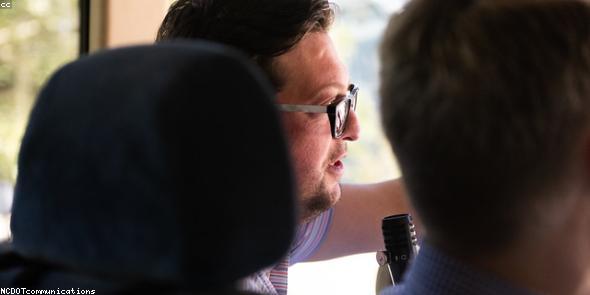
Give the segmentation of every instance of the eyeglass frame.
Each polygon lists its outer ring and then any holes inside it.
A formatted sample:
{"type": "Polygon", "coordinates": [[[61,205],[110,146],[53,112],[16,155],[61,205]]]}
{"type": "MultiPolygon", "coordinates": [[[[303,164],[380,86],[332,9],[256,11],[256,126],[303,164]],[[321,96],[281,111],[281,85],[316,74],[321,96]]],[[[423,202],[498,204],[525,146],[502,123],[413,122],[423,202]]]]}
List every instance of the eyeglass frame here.
{"type": "Polygon", "coordinates": [[[341,98],[336,100],[328,105],[309,105],[287,104],[276,104],[279,110],[287,112],[321,113],[327,113],[328,115],[331,128],[331,134],[334,139],[340,139],[346,130],[351,107],[352,111],[356,111],[357,100],[359,88],[353,84],[350,84],[348,88],[348,93],[341,98]],[[338,134],[336,128],[336,111],[341,103],[348,103],[346,111],[346,116],[343,123],[342,131],[338,134]]]}

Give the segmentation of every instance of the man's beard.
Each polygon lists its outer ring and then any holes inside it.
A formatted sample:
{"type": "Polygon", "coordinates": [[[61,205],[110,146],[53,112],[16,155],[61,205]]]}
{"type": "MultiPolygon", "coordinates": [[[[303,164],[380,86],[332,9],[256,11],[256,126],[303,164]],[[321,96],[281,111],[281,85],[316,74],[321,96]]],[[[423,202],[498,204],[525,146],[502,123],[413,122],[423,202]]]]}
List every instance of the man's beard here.
{"type": "MultiPolygon", "coordinates": [[[[330,191],[325,181],[325,173],[317,185],[307,192],[305,192],[300,200],[300,222],[305,223],[310,221],[333,206],[340,198],[341,190],[339,182],[337,190],[330,191]]],[[[331,163],[337,160],[337,157],[347,151],[347,143],[343,143],[336,147],[331,153],[329,158],[331,163]]]]}
{"type": "Polygon", "coordinates": [[[321,183],[314,189],[312,193],[305,196],[301,202],[300,210],[301,214],[300,222],[305,223],[310,221],[333,206],[336,199],[338,199],[336,195],[341,193],[340,190],[331,192],[327,189],[325,184],[321,183]]]}

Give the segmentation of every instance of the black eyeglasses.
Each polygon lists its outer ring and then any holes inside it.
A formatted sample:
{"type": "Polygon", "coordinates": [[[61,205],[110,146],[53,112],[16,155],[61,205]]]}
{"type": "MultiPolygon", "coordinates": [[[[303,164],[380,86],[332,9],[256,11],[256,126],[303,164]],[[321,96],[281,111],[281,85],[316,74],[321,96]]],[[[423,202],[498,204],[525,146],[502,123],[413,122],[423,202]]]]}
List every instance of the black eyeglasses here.
{"type": "Polygon", "coordinates": [[[278,104],[279,110],[289,112],[323,113],[327,113],[330,121],[332,137],[336,139],[341,137],[345,130],[350,109],[354,111],[356,110],[358,87],[351,84],[348,89],[348,93],[343,97],[326,106],[312,105],[278,104]]]}

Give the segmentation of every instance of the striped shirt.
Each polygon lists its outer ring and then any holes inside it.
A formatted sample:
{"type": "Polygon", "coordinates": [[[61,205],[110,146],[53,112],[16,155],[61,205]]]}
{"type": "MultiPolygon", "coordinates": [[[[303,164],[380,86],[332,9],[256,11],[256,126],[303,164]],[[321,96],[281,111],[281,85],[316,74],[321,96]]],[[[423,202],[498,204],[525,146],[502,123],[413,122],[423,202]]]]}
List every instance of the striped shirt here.
{"type": "Polygon", "coordinates": [[[313,255],[323,241],[325,237],[331,222],[333,213],[333,209],[331,208],[309,222],[301,225],[297,229],[293,244],[288,256],[278,264],[268,269],[260,271],[243,280],[241,284],[241,290],[256,292],[263,294],[282,295],[287,294],[288,271],[288,267],[295,264],[306,260],[313,255]]]}

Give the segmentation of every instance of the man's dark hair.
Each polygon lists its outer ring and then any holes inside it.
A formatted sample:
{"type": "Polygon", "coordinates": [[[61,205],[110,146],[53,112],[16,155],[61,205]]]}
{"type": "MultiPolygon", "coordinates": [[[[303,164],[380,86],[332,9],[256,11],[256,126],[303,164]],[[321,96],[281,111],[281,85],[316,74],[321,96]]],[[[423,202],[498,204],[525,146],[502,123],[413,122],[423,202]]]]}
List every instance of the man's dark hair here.
{"type": "Polygon", "coordinates": [[[192,39],[196,38],[209,40],[232,46],[244,52],[260,66],[266,72],[274,86],[279,90],[284,82],[278,72],[273,65],[273,58],[287,52],[297,44],[308,32],[327,31],[332,23],[334,16],[333,6],[326,0],[216,0],[178,0],[172,4],[159,29],[156,41],[184,38],[192,39]]]}
{"type": "Polygon", "coordinates": [[[588,129],[590,109],[590,6],[580,1],[467,1],[418,0],[409,4],[401,15],[393,18],[387,29],[381,50],[381,88],[383,124],[388,138],[399,161],[411,200],[427,230],[427,236],[433,243],[450,251],[498,251],[514,240],[535,210],[535,203],[542,198],[558,195],[565,187],[573,157],[588,129]]]}

